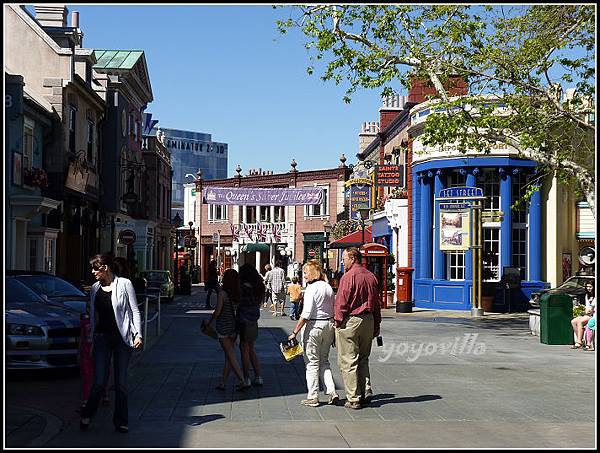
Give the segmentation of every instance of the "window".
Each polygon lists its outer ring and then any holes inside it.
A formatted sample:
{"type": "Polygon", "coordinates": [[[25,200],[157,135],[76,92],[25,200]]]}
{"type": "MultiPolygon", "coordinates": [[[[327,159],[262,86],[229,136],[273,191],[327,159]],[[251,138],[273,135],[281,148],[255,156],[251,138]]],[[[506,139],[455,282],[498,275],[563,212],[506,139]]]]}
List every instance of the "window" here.
{"type": "Polygon", "coordinates": [[[261,206],[259,207],[260,217],[260,222],[264,222],[269,223],[271,222],[271,207],[269,206],[261,206]]]}
{"type": "Polygon", "coordinates": [[[306,205],[304,209],[304,217],[311,217],[324,216],[328,215],[328,204],[329,200],[328,193],[329,186],[317,186],[315,187],[323,189],[323,202],[319,205],[306,205]]]}
{"type": "Polygon", "coordinates": [[[26,117],[24,122],[23,139],[23,154],[22,169],[29,169],[32,167],[33,159],[33,147],[34,127],[34,123],[27,118],[26,117]]]}
{"type": "Polygon", "coordinates": [[[447,261],[447,275],[449,275],[449,280],[465,280],[465,252],[461,251],[451,251],[446,253],[447,261]]]}
{"type": "Polygon", "coordinates": [[[121,128],[122,136],[125,137],[127,136],[127,114],[125,108],[123,108],[121,115],[121,128]]]}
{"type": "Polygon", "coordinates": [[[284,206],[275,206],[274,209],[274,222],[277,223],[285,223],[286,221],[286,207],[284,206]]]}
{"type": "Polygon", "coordinates": [[[54,274],[54,260],[55,252],[54,254],[55,240],[53,239],[45,239],[44,265],[44,271],[49,273],[54,274]]]}
{"type": "Polygon", "coordinates": [[[500,277],[500,228],[483,228],[483,237],[484,241],[483,246],[483,281],[499,281],[500,277]]]}
{"type": "Polygon", "coordinates": [[[466,184],[466,174],[464,175],[460,174],[459,170],[453,170],[455,171],[451,171],[448,175],[447,183],[449,188],[454,187],[464,187],[466,184]]]}
{"type": "Polygon", "coordinates": [[[37,244],[38,246],[37,240],[34,239],[29,241],[29,270],[34,270],[34,271],[38,270],[37,265],[37,255],[38,257],[37,248],[37,244]]]}
{"type": "Polygon", "coordinates": [[[76,129],[76,111],[77,111],[75,107],[71,105],[69,109],[69,151],[76,154],[76,137],[75,133],[76,129]]]}
{"type": "MultiPolygon", "coordinates": [[[[514,267],[519,267],[522,280],[527,280],[527,204],[523,204],[518,208],[512,210],[513,229],[512,234],[512,262],[514,267]]],[[[524,195],[528,181],[528,175],[521,173],[512,176],[512,205],[524,195]]]]}
{"type": "Polygon", "coordinates": [[[133,113],[130,113],[129,116],[129,121],[128,125],[129,133],[130,136],[134,135],[134,130],[135,126],[133,113]]]}
{"type": "Polygon", "coordinates": [[[227,205],[216,205],[212,204],[208,206],[209,210],[208,211],[208,215],[209,221],[220,221],[227,220],[227,205]]]}
{"type": "Polygon", "coordinates": [[[243,215],[243,218],[244,222],[242,223],[252,224],[256,223],[257,219],[257,206],[246,206],[242,208],[244,209],[243,215]]]}
{"type": "Polygon", "coordinates": [[[512,248],[512,260],[513,266],[520,268],[521,277],[522,281],[527,279],[527,230],[524,228],[517,228],[513,227],[512,248]]]}
{"type": "Polygon", "coordinates": [[[94,160],[94,123],[88,119],[87,138],[87,162],[93,166],[94,160]]]}
{"type": "Polygon", "coordinates": [[[486,198],[484,201],[484,210],[489,211],[500,211],[499,176],[497,169],[488,169],[483,172],[483,179],[482,184],[483,194],[486,198]]]}

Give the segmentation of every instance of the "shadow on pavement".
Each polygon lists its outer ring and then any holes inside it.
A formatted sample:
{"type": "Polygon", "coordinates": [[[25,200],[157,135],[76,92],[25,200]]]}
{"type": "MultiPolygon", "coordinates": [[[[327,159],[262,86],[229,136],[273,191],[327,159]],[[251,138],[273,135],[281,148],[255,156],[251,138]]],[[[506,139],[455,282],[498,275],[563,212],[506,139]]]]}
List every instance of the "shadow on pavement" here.
{"type": "Polygon", "coordinates": [[[397,395],[393,394],[374,394],[370,403],[366,404],[365,407],[378,408],[383,406],[387,404],[398,403],[405,403],[422,402],[438,400],[443,398],[439,395],[423,395],[411,397],[401,397],[393,398],[397,395]]]}

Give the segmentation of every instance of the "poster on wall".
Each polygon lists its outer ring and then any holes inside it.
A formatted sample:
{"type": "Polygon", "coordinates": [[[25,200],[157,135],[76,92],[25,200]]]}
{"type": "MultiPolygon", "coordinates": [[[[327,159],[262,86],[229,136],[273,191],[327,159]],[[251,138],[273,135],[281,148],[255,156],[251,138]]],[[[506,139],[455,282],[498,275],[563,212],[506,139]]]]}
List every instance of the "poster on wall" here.
{"type": "Polygon", "coordinates": [[[470,245],[470,211],[467,209],[460,210],[454,209],[440,209],[440,250],[445,251],[464,251],[469,249],[470,245]]]}

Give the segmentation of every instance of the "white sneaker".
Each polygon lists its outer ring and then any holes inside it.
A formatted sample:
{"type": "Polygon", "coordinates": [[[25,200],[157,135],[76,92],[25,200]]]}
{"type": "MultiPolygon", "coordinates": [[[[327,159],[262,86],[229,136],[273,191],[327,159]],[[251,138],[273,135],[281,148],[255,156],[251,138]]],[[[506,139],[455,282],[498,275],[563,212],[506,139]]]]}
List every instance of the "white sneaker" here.
{"type": "Polygon", "coordinates": [[[252,381],[252,385],[257,386],[262,386],[263,384],[263,378],[261,376],[257,376],[256,378],[255,376],[253,383],[252,381]]]}
{"type": "Polygon", "coordinates": [[[245,380],[245,385],[248,386],[248,387],[252,385],[252,383],[250,377],[247,377],[245,380]]]}

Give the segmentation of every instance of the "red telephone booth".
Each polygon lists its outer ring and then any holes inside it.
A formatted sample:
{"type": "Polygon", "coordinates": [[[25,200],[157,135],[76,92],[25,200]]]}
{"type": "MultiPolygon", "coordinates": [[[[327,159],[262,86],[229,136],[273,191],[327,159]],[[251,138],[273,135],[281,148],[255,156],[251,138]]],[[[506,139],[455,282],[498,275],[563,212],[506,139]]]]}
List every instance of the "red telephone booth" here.
{"type": "Polygon", "coordinates": [[[388,308],[387,303],[387,275],[388,249],[384,245],[373,243],[369,243],[361,246],[360,249],[363,259],[362,265],[376,275],[380,290],[380,308],[388,308]]]}

